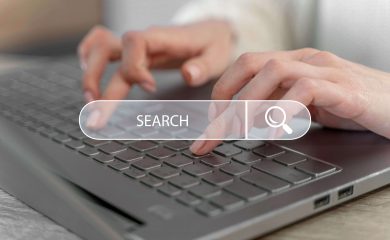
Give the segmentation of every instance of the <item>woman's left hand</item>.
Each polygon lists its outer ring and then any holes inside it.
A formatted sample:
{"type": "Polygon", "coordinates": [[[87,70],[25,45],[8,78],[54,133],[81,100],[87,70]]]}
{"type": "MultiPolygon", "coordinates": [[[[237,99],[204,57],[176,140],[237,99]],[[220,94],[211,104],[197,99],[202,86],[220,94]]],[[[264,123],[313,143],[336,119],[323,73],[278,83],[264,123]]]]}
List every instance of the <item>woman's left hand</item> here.
{"type": "MultiPolygon", "coordinates": [[[[212,94],[212,99],[219,100],[227,100],[232,99],[234,95],[238,94],[238,100],[263,100],[270,99],[293,100],[301,102],[309,108],[313,120],[327,127],[352,130],[370,130],[385,137],[390,138],[390,116],[389,112],[390,94],[390,74],[345,60],[331,53],[308,48],[291,51],[256,53],[245,53],[226,71],[215,85],[212,94]]],[[[219,141],[210,141],[196,140],[190,148],[196,154],[202,155],[210,151],[219,144],[219,141]]],[[[221,113],[222,109],[218,109],[216,114],[221,113]]]]}

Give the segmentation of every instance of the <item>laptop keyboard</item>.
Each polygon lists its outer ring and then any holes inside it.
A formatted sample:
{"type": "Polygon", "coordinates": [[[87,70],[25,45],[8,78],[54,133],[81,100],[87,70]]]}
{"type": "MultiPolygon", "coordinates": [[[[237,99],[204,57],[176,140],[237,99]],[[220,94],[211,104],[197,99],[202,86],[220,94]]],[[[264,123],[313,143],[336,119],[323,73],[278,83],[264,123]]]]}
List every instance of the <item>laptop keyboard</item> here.
{"type": "Polygon", "coordinates": [[[2,76],[0,82],[0,115],[58,144],[66,147],[71,151],[75,151],[103,166],[109,171],[115,171],[132,181],[137,181],[147,189],[158,192],[206,216],[216,216],[227,211],[233,211],[268,198],[280,193],[338,172],[340,168],[270,142],[256,141],[225,141],[207,155],[199,156],[193,155],[188,149],[192,142],[186,140],[164,141],[100,141],[87,138],[80,130],[78,124],[78,115],[84,103],[80,89],[80,81],[81,71],[74,67],[62,64],[54,64],[47,70],[37,70],[21,71],[2,76]]]}

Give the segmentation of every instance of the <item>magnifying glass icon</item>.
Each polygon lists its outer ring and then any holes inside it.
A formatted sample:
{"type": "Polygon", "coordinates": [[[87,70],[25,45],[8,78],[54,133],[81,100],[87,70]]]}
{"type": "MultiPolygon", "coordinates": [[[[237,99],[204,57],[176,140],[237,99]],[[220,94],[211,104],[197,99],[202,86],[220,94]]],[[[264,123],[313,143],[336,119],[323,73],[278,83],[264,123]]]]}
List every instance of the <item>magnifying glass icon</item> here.
{"type": "Polygon", "coordinates": [[[268,126],[272,127],[273,128],[277,128],[282,127],[284,131],[288,134],[292,134],[293,132],[293,131],[290,126],[289,127],[286,123],[286,113],[284,109],[278,106],[273,106],[269,108],[268,108],[266,112],[265,113],[265,120],[268,126]],[[280,111],[280,112],[282,115],[282,121],[275,121],[272,117],[271,115],[272,111],[280,111]]]}

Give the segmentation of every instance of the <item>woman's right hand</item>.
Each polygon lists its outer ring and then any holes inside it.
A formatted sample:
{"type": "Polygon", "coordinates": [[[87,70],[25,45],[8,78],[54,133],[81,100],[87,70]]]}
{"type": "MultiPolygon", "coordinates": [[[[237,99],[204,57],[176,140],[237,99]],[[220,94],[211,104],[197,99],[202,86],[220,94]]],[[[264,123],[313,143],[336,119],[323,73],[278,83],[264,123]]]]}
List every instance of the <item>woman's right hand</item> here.
{"type": "Polygon", "coordinates": [[[156,91],[156,83],[149,69],[174,68],[181,68],[182,75],[188,85],[193,86],[199,86],[211,79],[219,76],[227,67],[230,62],[234,43],[233,32],[230,25],[226,21],[216,20],[209,20],[182,26],[154,27],[138,32],[132,31],[125,33],[121,39],[105,28],[100,26],[94,27],[81,42],[78,49],[81,66],[84,71],[83,82],[84,95],[87,102],[99,99],[122,99],[126,97],[134,84],[138,84],[145,90],[151,92],[156,91]],[[104,92],[100,93],[100,81],[107,64],[114,61],[120,61],[120,66],[114,74],[104,92]]]}

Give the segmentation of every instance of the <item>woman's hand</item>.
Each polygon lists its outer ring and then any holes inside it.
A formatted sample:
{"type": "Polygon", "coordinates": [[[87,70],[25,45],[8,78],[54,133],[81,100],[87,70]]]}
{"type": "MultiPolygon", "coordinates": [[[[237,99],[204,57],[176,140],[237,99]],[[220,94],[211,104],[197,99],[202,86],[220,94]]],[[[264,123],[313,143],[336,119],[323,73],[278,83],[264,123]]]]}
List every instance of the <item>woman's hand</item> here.
{"type": "Polygon", "coordinates": [[[207,80],[220,76],[229,64],[233,47],[233,34],[230,26],[226,21],[210,20],[184,26],[160,27],[154,27],[144,31],[136,32],[128,32],[120,39],[108,30],[99,26],[92,29],[79,46],[79,54],[81,65],[84,70],[83,84],[85,97],[88,102],[97,99],[122,99],[126,97],[133,84],[138,84],[145,90],[153,93],[156,89],[156,83],[149,69],[156,68],[174,68],[181,67],[182,74],[188,85],[193,86],[203,85],[207,80]],[[106,90],[101,94],[99,84],[106,66],[111,61],[121,61],[120,67],[112,77],[106,90]]]}
{"type": "MultiPolygon", "coordinates": [[[[389,112],[390,94],[390,74],[348,61],[328,52],[321,51],[314,49],[302,49],[293,51],[257,53],[247,53],[241,56],[222,76],[213,89],[212,99],[225,100],[230,99],[237,94],[240,100],[257,100],[272,99],[293,100],[298,101],[308,106],[313,120],[325,126],[336,128],[354,130],[370,130],[380,135],[390,138],[390,116],[389,112]]],[[[216,141],[199,141],[194,142],[190,149],[197,154],[204,154],[210,151],[220,143],[216,141]]],[[[216,117],[224,110],[217,109],[216,117]]]]}

